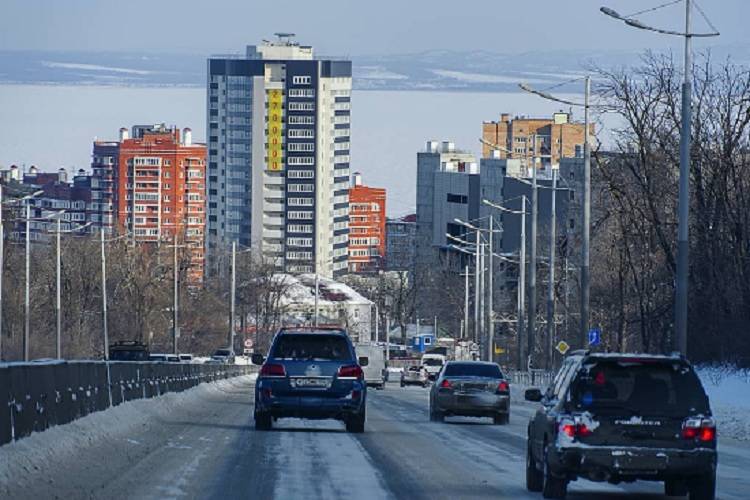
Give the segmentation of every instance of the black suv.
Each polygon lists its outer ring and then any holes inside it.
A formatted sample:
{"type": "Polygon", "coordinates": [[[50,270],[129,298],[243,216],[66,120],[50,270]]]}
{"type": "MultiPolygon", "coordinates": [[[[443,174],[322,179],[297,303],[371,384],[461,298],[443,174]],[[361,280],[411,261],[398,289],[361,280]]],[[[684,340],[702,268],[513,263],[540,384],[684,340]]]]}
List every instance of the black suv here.
{"type": "Polygon", "coordinates": [[[716,447],[716,429],[706,394],[698,377],[689,363],[678,355],[670,356],[608,353],[593,353],[578,351],[568,357],[544,394],[538,389],[527,389],[524,399],[543,403],[528,424],[526,485],[529,491],[542,491],[544,498],[562,498],[566,496],[568,483],[580,477],[595,481],[607,481],[614,484],[639,480],[664,481],[666,494],[672,496],[689,495],[691,500],[711,500],[715,499],[716,447]]]}
{"type": "Polygon", "coordinates": [[[149,351],[147,346],[140,342],[132,340],[124,340],[115,342],[109,346],[109,360],[114,361],[149,361],[149,351]]]}

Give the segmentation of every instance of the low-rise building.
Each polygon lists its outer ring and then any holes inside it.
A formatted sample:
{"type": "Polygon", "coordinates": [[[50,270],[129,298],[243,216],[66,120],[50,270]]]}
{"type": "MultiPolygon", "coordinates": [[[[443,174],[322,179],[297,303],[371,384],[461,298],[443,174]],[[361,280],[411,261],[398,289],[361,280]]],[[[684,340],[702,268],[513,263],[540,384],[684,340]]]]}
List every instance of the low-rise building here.
{"type": "Polygon", "coordinates": [[[361,174],[355,173],[352,179],[352,186],[349,191],[350,210],[349,215],[349,272],[354,273],[371,273],[384,269],[386,253],[386,189],[369,187],[362,184],[361,174]]]}

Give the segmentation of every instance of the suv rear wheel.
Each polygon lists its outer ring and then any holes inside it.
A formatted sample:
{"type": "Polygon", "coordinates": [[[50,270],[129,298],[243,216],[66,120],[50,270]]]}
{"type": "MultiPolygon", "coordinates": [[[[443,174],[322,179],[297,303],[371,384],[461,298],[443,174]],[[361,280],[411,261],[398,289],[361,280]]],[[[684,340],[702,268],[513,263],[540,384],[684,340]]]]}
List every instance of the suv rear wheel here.
{"type": "Polygon", "coordinates": [[[533,492],[541,492],[543,488],[544,478],[542,472],[537,469],[535,461],[532,454],[530,439],[527,443],[526,466],[526,486],[528,491],[533,492]]]}
{"type": "Polygon", "coordinates": [[[665,496],[684,496],[688,494],[688,490],[686,482],[682,480],[676,479],[666,479],[665,482],[665,496]]]}
{"type": "Polygon", "coordinates": [[[270,430],[272,427],[272,419],[270,415],[262,413],[254,413],[255,427],[256,430],[270,430]]]}
{"type": "Polygon", "coordinates": [[[346,428],[347,432],[354,433],[362,433],[364,432],[366,416],[364,411],[360,414],[355,416],[349,417],[346,421],[346,428]]]}
{"type": "Polygon", "coordinates": [[[545,442],[544,451],[544,462],[543,483],[542,494],[544,498],[553,499],[565,499],[567,492],[567,479],[555,477],[552,473],[549,466],[549,447],[545,442]]]}
{"type": "Polygon", "coordinates": [[[688,486],[689,500],[714,500],[715,498],[716,479],[715,474],[715,469],[710,472],[699,475],[689,481],[688,486]]]}
{"type": "Polygon", "coordinates": [[[493,423],[496,425],[507,425],[509,422],[509,417],[510,417],[508,413],[499,413],[493,416],[493,423]]]}

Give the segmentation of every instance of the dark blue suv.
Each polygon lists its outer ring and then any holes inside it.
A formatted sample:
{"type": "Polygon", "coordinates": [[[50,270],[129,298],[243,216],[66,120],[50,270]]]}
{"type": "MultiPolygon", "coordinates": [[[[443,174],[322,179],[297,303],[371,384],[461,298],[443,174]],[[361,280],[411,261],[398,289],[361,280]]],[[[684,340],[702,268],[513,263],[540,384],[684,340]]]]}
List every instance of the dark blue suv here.
{"type": "Polygon", "coordinates": [[[254,364],[262,364],[255,388],[255,429],[270,430],[274,419],[288,417],[315,419],[338,419],[345,422],[347,431],[360,433],[364,431],[366,408],[366,387],[362,367],[367,365],[368,359],[363,357],[357,360],[354,348],[345,330],[309,328],[282,328],[274,337],[267,359],[256,353],[252,359],[254,364]]]}

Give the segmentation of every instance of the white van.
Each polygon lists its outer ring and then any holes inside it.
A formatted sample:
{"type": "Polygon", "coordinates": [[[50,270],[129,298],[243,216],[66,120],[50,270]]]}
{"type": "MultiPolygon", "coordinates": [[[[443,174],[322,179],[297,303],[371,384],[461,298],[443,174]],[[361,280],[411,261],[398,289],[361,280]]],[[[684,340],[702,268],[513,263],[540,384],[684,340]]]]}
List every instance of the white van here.
{"type": "Polygon", "coordinates": [[[368,386],[373,386],[379,389],[383,389],[387,380],[387,369],[385,355],[385,347],[375,344],[359,344],[355,346],[357,357],[362,357],[364,356],[369,358],[368,364],[363,367],[365,381],[368,386]]]}
{"type": "Polygon", "coordinates": [[[421,364],[424,368],[427,373],[429,381],[434,381],[441,370],[447,359],[445,355],[439,354],[424,354],[421,359],[421,364]]]}

